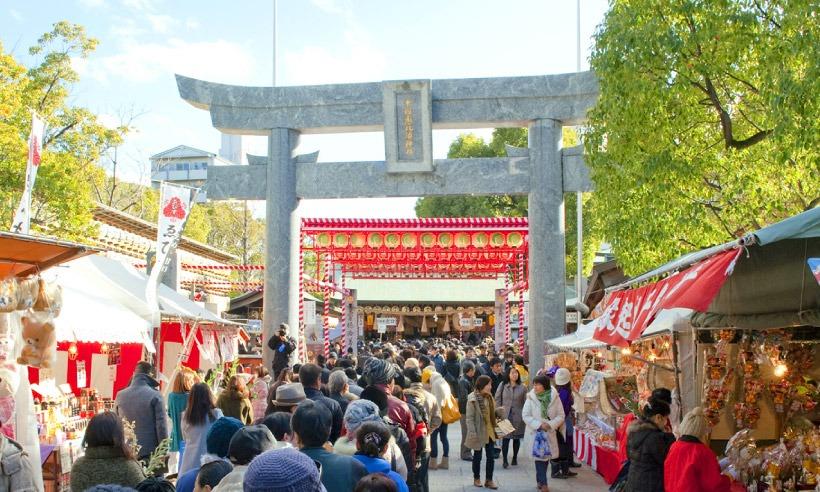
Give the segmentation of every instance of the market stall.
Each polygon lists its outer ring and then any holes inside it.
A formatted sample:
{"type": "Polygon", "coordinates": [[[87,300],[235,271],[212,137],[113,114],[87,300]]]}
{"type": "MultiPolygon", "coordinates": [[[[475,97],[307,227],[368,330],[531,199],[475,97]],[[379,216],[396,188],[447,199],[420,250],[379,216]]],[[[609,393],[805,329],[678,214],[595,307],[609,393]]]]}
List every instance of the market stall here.
{"type": "Polygon", "coordinates": [[[60,289],[40,276],[46,270],[67,261],[97,252],[99,250],[76,244],[24,235],[0,232],[0,320],[0,419],[2,432],[12,437],[22,445],[32,463],[36,483],[40,489],[45,489],[41,465],[46,465],[45,490],[58,490],[61,472],[54,456],[55,448],[40,446],[44,418],[43,407],[34,403],[27,367],[40,368],[51,373],[56,365],[58,335],[55,320],[73,299],[64,297],[60,289]]]}
{"type": "MultiPolygon", "coordinates": [[[[678,405],[682,414],[696,406],[703,407],[710,425],[712,449],[721,454],[725,448],[732,464],[729,470],[744,486],[780,488],[814,488],[820,480],[820,439],[817,407],[820,351],[820,286],[809,265],[820,256],[820,209],[814,209],[747,235],[742,239],[685,256],[644,275],[612,288],[604,300],[603,314],[594,320],[596,339],[616,347],[614,370],[622,379],[617,386],[632,386],[628,368],[636,369],[635,392],[639,398],[651,388],[651,379],[674,390],[673,406],[678,405]]],[[[615,387],[600,403],[616,405],[621,396],[615,387]]]]}

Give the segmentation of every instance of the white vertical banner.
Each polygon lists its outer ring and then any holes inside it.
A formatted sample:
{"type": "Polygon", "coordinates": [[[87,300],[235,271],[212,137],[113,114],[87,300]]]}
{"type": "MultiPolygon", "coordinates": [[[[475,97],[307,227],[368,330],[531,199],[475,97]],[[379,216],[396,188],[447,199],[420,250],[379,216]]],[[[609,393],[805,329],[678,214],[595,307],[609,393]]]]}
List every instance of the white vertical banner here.
{"type": "MultiPolygon", "coordinates": [[[[186,222],[189,216],[193,198],[198,190],[190,187],[170,184],[163,182],[160,189],[160,202],[157,227],[157,235],[155,263],[151,270],[146,287],[146,301],[152,311],[152,328],[160,328],[160,308],[158,302],[158,288],[161,277],[167,267],[169,259],[174,251],[180,239],[186,222]]],[[[153,337],[149,335],[146,341],[146,347],[150,353],[154,353],[156,349],[153,343],[153,337]]]]}
{"type": "Polygon", "coordinates": [[[30,229],[31,211],[31,203],[32,193],[40,163],[41,163],[42,143],[45,123],[32,112],[32,125],[28,143],[28,152],[25,185],[22,197],[14,216],[11,228],[11,232],[25,234],[29,234],[30,229]]]}

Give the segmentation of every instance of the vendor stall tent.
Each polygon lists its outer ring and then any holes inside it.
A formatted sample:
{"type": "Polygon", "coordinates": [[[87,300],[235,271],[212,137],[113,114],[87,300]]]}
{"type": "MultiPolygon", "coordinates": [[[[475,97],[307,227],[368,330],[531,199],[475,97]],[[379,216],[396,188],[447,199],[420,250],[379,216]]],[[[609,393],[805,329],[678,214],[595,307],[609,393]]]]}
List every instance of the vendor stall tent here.
{"type": "MultiPolygon", "coordinates": [[[[179,354],[183,353],[184,363],[195,369],[213,367],[227,356],[232,359],[236,351],[231,349],[235,344],[239,324],[219,317],[165,285],[159,284],[158,299],[163,320],[158,339],[160,343],[158,354],[160,372],[168,379],[176,368],[179,354]]],[[[126,263],[99,255],[71,262],[58,272],[58,279],[68,290],[80,290],[104,297],[109,303],[126,308],[145,322],[150,323],[152,314],[145,297],[146,275],[126,263]]],[[[140,343],[150,343],[142,330],[140,343]]]]}
{"type": "MultiPolygon", "coordinates": [[[[605,302],[604,315],[593,321],[596,339],[606,343],[613,343],[612,333],[605,326],[616,318],[620,324],[622,316],[630,323],[629,316],[618,309],[617,300],[629,299],[624,290],[666,275],[664,280],[685,277],[695,278],[698,271],[702,272],[722,260],[726,268],[717,285],[709,285],[715,292],[700,309],[686,309],[693,287],[685,285],[666,297],[667,306],[683,306],[669,311],[661,310],[649,317],[644,326],[625,334],[626,343],[632,343],[664,333],[672,334],[676,354],[672,363],[679,370],[678,383],[683,411],[704,404],[703,385],[704,359],[718,340],[717,330],[729,330],[722,336],[729,345],[731,357],[736,356],[737,344],[743,336],[763,336],[772,330],[783,329],[800,336],[794,339],[794,343],[817,342],[820,323],[820,286],[809,268],[809,259],[820,257],[820,208],[815,208],[749,234],[742,239],[690,254],[611,289],[605,302]],[[733,261],[726,266],[725,260],[732,257],[733,261]]],[[[732,410],[724,409],[721,425],[715,428],[714,438],[728,438],[734,425],[728,417],[732,410]]],[[[769,425],[769,432],[763,432],[760,425],[756,431],[758,438],[776,438],[775,426],[769,425]]],[[[770,365],[760,365],[765,373],[761,377],[772,377],[770,365]]],[[[761,422],[774,414],[764,406],[761,422]]],[[[782,343],[788,345],[791,335],[787,335],[782,343]]]]}
{"type": "MultiPolygon", "coordinates": [[[[12,277],[21,277],[38,274],[63,262],[95,253],[100,250],[82,245],[68,242],[19,234],[0,232],[0,279],[12,277]]],[[[44,489],[40,458],[40,450],[36,420],[34,415],[32,394],[28,377],[21,377],[13,397],[14,407],[14,426],[16,439],[23,447],[31,461],[31,467],[35,474],[35,482],[40,490],[44,489]]],[[[25,368],[18,368],[14,361],[4,361],[5,364],[22,376],[26,375],[25,368]]]]}

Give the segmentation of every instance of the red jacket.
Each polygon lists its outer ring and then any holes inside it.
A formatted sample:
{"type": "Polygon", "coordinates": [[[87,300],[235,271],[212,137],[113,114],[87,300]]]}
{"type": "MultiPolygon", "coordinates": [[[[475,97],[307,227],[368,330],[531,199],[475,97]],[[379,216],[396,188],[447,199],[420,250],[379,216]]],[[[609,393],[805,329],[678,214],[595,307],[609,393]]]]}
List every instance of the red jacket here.
{"type": "Polygon", "coordinates": [[[415,423],[407,403],[393,396],[387,389],[387,385],[374,385],[386,393],[388,406],[388,412],[387,416],[404,430],[410,441],[410,446],[411,452],[415,457],[416,444],[413,438],[415,430],[415,423]]]}
{"type": "Polygon", "coordinates": [[[664,464],[664,484],[665,492],[728,492],[730,488],[730,479],[721,473],[715,454],[704,444],[692,436],[683,435],[679,440],[672,444],[664,464]]]}

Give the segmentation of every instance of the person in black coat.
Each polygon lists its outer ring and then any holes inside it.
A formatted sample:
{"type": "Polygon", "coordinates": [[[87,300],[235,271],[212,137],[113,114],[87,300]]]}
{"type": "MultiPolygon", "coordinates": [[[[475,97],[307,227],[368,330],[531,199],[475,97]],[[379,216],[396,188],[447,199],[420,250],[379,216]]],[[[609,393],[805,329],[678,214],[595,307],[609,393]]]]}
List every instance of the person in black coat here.
{"type": "Polygon", "coordinates": [[[458,390],[459,382],[462,373],[461,370],[461,365],[459,362],[457,353],[453,350],[448,351],[446,360],[440,372],[446,382],[450,385],[452,394],[457,395],[459,394],[458,390]]]}
{"type": "Polygon", "coordinates": [[[280,324],[278,332],[269,339],[268,343],[268,347],[273,351],[274,355],[272,365],[273,379],[276,380],[280,372],[289,365],[290,354],[295,350],[296,344],[294,340],[286,335],[290,329],[286,323],[280,324]]]}
{"type": "Polygon", "coordinates": [[[340,437],[343,421],[343,413],[340,404],[336,401],[324,395],[320,389],[321,368],[314,364],[303,364],[299,370],[299,379],[303,386],[307,399],[311,400],[321,405],[327,409],[331,415],[332,419],[330,435],[330,442],[335,442],[340,437]]]}
{"type": "Polygon", "coordinates": [[[463,376],[458,380],[457,391],[453,394],[457,395],[459,410],[461,414],[460,424],[461,428],[461,439],[460,452],[462,460],[467,461],[472,461],[472,451],[465,444],[467,434],[466,421],[467,399],[470,393],[475,389],[476,371],[475,365],[469,359],[462,362],[463,376]]]}
{"type": "Polygon", "coordinates": [[[671,411],[670,404],[652,395],[644,408],[640,418],[630,425],[627,443],[627,452],[630,463],[625,492],[664,492],[664,463],[669,450],[675,439],[673,434],[665,431],[671,411]]]}

